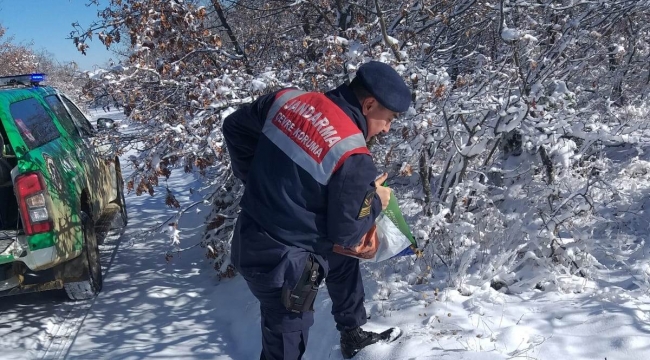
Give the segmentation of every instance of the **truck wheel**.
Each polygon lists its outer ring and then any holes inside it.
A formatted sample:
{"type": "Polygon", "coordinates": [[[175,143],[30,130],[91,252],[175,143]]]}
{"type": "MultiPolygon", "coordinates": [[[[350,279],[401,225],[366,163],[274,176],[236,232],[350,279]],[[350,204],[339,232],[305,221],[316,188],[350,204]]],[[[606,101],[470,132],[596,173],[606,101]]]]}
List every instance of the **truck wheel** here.
{"type": "Polygon", "coordinates": [[[101,290],[103,285],[103,278],[101,265],[99,248],[97,242],[94,224],[93,220],[85,213],[82,213],[82,226],[84,237],[84,242],[82,254],[80,256],[80,262],[84,268],[83,274],[80,281],[66,282],[64,284],[65,291],[71,300],[85,300],[90,299],[97,295],[101,290]]]}

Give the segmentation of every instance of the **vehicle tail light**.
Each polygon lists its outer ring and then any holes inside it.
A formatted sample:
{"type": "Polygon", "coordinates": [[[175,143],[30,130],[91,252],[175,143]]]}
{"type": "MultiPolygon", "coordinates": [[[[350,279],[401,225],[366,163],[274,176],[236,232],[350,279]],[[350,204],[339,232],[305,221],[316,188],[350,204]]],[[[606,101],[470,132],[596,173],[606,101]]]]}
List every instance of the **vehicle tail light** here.
{"type": "Polygon", "coordinates": [[[18,201],[21,212],[21,216],[25,233],[30,235],[47,232],[51,231],[53,227],[47,204],[47,195],[44,178],[39,172],[31,172],[17,177],[15,183],[15,188],[18,201]]]}

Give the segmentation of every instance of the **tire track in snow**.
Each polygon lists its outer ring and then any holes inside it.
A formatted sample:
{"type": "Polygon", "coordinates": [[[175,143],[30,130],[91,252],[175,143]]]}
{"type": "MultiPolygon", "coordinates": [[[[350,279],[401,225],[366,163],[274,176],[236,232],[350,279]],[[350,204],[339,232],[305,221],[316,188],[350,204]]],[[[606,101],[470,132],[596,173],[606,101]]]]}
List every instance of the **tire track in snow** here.
{"type": "MultiPolygon", "coordinates": [[[[46,331],[44,342],[44,352],[38,358],[50,360],[65,358],[83,323],[90,311],[96,301],[97,297],[92,298],[94,299],[64,303],[60,308],[54,318],[61,321],[54,321],[51,328],[46,331]]],[[[103,245],[99,245],[102,264],[108,264],[102,267],[103,272],[103,277],[106,278],[112,265],[120,245],[125,228],[121,227],[109,231],[106,235],[103,245]]],[[[114,223],[119,221],[119,216],[115,216],[114,223]]]]}

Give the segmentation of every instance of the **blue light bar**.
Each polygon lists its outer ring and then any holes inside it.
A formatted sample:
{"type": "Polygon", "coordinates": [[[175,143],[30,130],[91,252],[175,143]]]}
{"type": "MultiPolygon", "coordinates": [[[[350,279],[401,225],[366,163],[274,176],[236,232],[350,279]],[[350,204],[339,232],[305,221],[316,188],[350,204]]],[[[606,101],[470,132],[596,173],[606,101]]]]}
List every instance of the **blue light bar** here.
{"type": "Polygon", "coordinates": [[[31,85],[32,86],[39,86],[40,82],[46,81],[46,74],[40,73],[33,73],[31,74],[27,74],[8,76],[0,77],[0,86],[15,86],[20,85],[27,86],[31,85]]]}
{"type": "Polygon", "coordinates": [[[45,81],[45,74],[37,73],[35,74],[31,74],[31,82],[36,82],[36,83],[40,82],[45,81]]]}

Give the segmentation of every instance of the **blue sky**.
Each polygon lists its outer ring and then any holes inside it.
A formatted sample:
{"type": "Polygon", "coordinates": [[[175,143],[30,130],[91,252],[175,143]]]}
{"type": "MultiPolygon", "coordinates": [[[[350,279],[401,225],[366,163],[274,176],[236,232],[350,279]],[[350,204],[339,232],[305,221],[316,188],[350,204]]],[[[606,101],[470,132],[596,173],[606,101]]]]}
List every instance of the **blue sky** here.
{"type": "Polygon", "coordinates": [[[73,29],[71,23],[76,22],[83,26],[87,26],[97,19],[97,6],[85,6],[90,0],[0,0],[0,24],[8,30],[6,35],[15,37],[13,42],[26,44],[32,42],[36,51],[45,50],[53,54],[56,59],[61,62],[75,61],[81,70],[92,70],[95,64],[100,66],[105,64],[109,58],[117,59],[95,36],[90,44],[85,57],[75,47],[71,40],[65,39],[73,29]]]}

